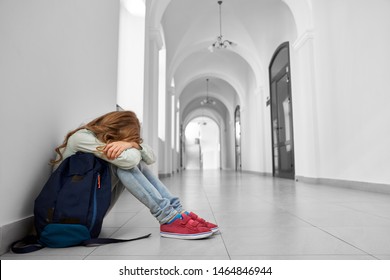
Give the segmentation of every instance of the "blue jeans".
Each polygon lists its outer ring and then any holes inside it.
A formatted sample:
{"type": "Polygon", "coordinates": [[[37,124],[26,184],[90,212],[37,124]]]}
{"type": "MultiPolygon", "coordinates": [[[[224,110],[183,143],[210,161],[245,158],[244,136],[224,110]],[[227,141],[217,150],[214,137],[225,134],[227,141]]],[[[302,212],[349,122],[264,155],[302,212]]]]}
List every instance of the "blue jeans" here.
{"type": "Polygon", "coordinates": [[[183,209],[178,197],[172,195],[165,185],[149,170],[145,162],[141,161],[138,166],[128,170],[118,168],[116,172],[119,179],[126,189],[148,208],[153,216],[162,224],[166,223],[178,214],[183,211],[183,209]]]}

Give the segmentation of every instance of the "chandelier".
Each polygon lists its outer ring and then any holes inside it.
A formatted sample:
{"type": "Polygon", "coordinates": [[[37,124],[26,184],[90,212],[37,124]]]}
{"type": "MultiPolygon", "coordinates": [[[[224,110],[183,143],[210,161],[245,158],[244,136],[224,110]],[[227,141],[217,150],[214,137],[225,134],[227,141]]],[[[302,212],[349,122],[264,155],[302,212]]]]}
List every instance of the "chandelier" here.
{"type": "Polygon", "coordinates": [[[220,33],[218,37],[217,35],[217,40],[208,48],[210,52],[213,52],[215,48],[216,49],[224,49],[235,44],[232,41],[226,40],[223,39],[222,30],[222,23],[221,6],[223,2],[224,1],[218,1],[219,7],[219,17],[220,33]]]}
{"type": "Polygon", "coordinates": [[[210,98],[209,97],[209,93],[208,86],[209,80],[207,77],[206,82],[206,98],[204,99],[200,102],[202,106],[205,105],[215,105],[216,103],[216,101],[210,98]]]}

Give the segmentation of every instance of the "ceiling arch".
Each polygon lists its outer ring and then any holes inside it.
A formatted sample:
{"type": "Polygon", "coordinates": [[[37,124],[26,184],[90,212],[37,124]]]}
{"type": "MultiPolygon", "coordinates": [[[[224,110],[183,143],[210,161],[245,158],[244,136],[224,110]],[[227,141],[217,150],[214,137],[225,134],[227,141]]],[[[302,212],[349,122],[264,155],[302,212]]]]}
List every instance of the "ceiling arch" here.
{"type": "Polygon", "coordinates": [[[199,117],[207,117],[211,119],[216,122],[216,123],[220,128],[222,131],[225,130],[226,125],[225,121],[217,112],[213,110],[204,111],[200,108],[197,109],[192,111],[183,119],[183,128],[185,129],[190,122],[194,119],[198,118],[199,117]]]}
{"type": "MultiPolygon", "coordinates": [[[[204,53],[208,52],[208,48],[213,39],[209,39],[201,41],[195,44],[191,44],[180,49],[180,51],[176,52],[174,56],[167,67],[167,80],[170,81],[174,77],[178,70],[190,57],[199,53],[204,53]]],[[[260,78],[265,77],[265,69],[262,67],[263,63],[259,62],[260,59],[250,51],[247,46],[238,45],[230,49],[230,51],[238,55],[241,59],[247,63],[249,68],[256,80],[256,88],[264,84],[264,80],[260,78]]]]}
{"type": "MultiPolygon", "coordinates": [[[[180,95],[183,88],[191,81],[193,76],[198,76],[202,72],[224,72],[225,78],[236,87],[241,100],[245,93],[252,92],[260,88],[267,88],[268,82],[268,61],[271,54],[280,42],[273,34],[278,32],[284,34],[287,28],[294,28],[295,23],[288,5],[294,5],[286,0],[224,0],[222,7],[224,37],[236,43],[229,51],[217,51],[210,53],[207,48],[215,41],[218,30],[218,6],[217,1],[203,0],[192,1],[172,0],[165,0],[159,5],[155,4],[155,10],[161,9],[157,13],[165,33],[167,56],[167,70],[166,74],[167,82],[175,80],[176,94],[180,95]],[[242,68],[237,70],[237,65],[242,68]],[[231,71],[236,67],[236,72],[231,71]],[[235,67],[229,67],[229,63],[235,67]],[[244,64],[247,69],[243,69],[244,64]],[[248,80],[248,76],[252,78],[248,80]]],[[[307,0],[297,0],[302,4],[307,0]]]]}
{"type": "MultiPolygon", "coordinates": [[[[201,75],[195,78],[190,82],[188,82],[186,87],[182,91],[180,98],[180,102],[181,116],[184,117],[188,114],[190,110],[193,110],[200,106],[200,101],[206,97],[206,79],[209,79],[209,97],[210,97],[217,101],[217,106],[223,108],[219,110],[221,114],[225,118],[230,118],[234,113],[234,107],[236,103],[240,104],[239,96],[234,86],[222,77],[218,77],[218,75],[213,75],[210,73],[206,73],[208,74],[201,75]]],[[[210,108],[207,106],[203,107],[207,110],[210,108]]]]}
{"type": "MultiPolygon", "coordinates": [[[[243,97],[242,95],[244,91],[244,90],[239,82],[233,77],[226,75],[226,73],[222,72],[203,72],[199,71],[198,73],[194,73],[194,75],[192,76],[186,77],[186,78],[176,89],[177,95],[180,99],[180,97],[188,86],[195,81],[200,81],[204,82],[206,78],[218,79],[226,82],[232,89],[236,94],[238,98],[238,104],[243,97]]],[[[221,100],[224,100],[224,97],[222,95],[221,100]]]]}
{"type": "Polygon", "coordinates": [[[146,0],[147,11],[148,25],[150,28],[157,29],[159,28],[161,24],[161,20],[165,11],[171,0],[146,0]]]}
{"type": "Polygon", "coordinates": [[[280,0],[283,2],[288,6],[292,13],[295,21],[296,27],[298,34],[298,36],[300,36],[306,32],[312,30],[313,28],[312,5],[312,0],[280,0]]]}
{"type": "Polygon", "coordinates": [[[233,94],[228,96],[220,91],[210,91],[210,95],[219,100],[226,108],[227,115],[234,115],[235,104],[246,105],[241,102],[248,99],[248,95],[258,92],[262,88],[268,88],[268,61],[281,40],[296,38],[298,25],[300,30],[310,24],[310,0],[224,0],[222,8],[224,37],[238,44],[228,50],[216,51],[211,53],[207,50],[218,34],[218,7],[217,0],[198,0],[194,1],[172,0],[145,0],[149,7],[148,27],[154,30],[164,30],[164,37],[166,45],[166,81],[168,86],[174,80],[174,92],[180,103],[181,113],[191,104],[195,105],[197,99],[202,95],[202,91],[196,91],[196,84],[202,85],[206,77],[218,79],[231,87],[233,94]],[[284,34],[290,34],[287,39],[284,34]]]}
{"type": "MultiPolygon", "coordinates": [[[[292,12],[294,17],[298,32],[298,34],[303,34],[306,30],[310,30],[313,28],[312,9],[312,0],[279,0],[286,4],[292,12]]],[[[169,5],[172,0],[146,0],[146,4],[150,7],[146,10],[148,11],[149,27],[154,28],[159,28],[160,25],[165,12],[169,5]]],[[[259,2],[261,0],[255,0],[259,2]]]]}

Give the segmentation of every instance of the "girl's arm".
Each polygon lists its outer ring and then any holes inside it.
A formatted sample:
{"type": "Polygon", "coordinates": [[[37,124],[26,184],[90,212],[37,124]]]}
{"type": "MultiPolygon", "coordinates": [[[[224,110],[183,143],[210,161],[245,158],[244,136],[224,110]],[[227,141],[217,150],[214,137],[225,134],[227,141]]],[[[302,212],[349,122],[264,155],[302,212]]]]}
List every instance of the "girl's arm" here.
{"type": "Polygon", "coordinates": [[[116,141],[118,142],[113,142],[109,144],[107,144],[103,150],[108,159],[114,159],[120,156],[122,152],[123,152],[128,149],[132,149],[133,148],[139,150],[141,155],[141,159],[147,164],[153,164],[155,161],[155,156],[153,151],[150,146],[149,146],[145,144],[140,144],[140,145],[135,142],[116,141]]]}
{"type": "Polygon", "coordinates": [[[151,147],[146,144],[141,143],[143,144],[139,145],[141,146],[141,151],[140,149],[141,155],[141,157],[144,162],[149,165],[155,163],[156,160],[155,157],[154,153],[151,147]]]}
{"type": "MultiPolygon", "coordinates": [[[[120,168],[125,169],[130,169],[134,167],[139,163],[142,158],[141,153],[138,149],[128,147],[124,150],[125,146],[121,146],[122,152],[117,156],[111,152],[108,157],[104,151],[106,144],[98,140],[93,133],[85,129],[81,129],[72,135],[68,140],[68,144],[64,152],[64,157],[68,154],[73,154],[79,151],[88,153],[92,153],[96,156],[113,164],[120,168]]],[[[113,147],[117,148],[118,146],[113,147]]]]}

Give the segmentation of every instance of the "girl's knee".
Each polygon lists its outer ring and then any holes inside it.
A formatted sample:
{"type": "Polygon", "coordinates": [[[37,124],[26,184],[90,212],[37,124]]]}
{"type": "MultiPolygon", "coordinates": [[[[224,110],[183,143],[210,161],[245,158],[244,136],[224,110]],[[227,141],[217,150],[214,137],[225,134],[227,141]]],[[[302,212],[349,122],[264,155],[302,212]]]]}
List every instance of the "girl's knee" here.
{"type": "Polygon", "coordinates": [[[117,172],[116,170],[117,175],[119,178],[127,175],[133,175],[133,174],[141,171],[137,168],[139,167],[134,167],[131,169],[125,169],[117,168],[117,172]]]}

